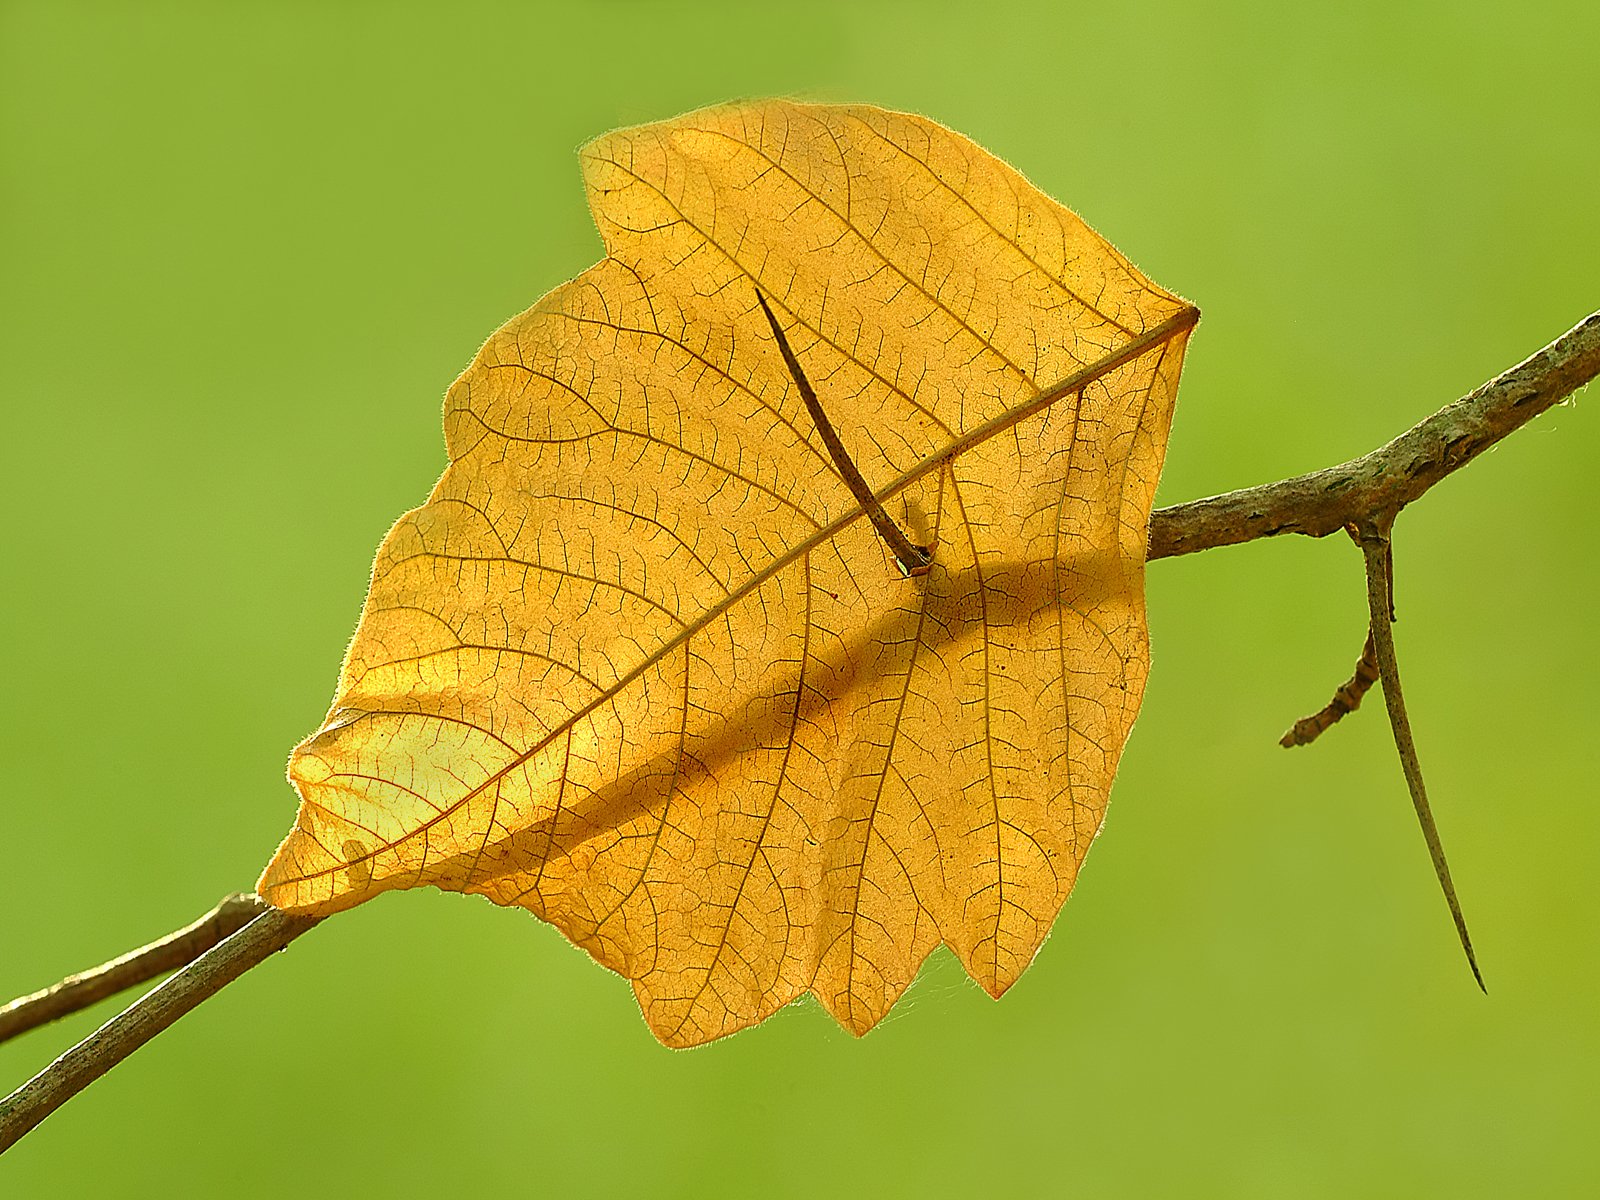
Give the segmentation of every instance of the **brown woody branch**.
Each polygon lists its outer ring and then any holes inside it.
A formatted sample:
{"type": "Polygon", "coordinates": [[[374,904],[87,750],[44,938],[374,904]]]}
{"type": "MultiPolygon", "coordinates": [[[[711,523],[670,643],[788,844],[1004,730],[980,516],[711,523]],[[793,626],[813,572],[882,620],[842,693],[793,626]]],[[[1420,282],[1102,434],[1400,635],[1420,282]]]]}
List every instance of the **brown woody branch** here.
{"type": "Polygon", "coordinates": [[[0,1153],[8,1148],[79,1091],[229,983],[318,923],[322,918],[292,916],[268,905],[261,913],[81,1041],[0,1102],[0,1153]]]}
{"type": "Polygon", "coordinates": [[[1336,467],[1155,512],[1152,516],[1149,559],[1182,554],[1289,532],[1320,537],[1344,528],[1355,536],[1365,556],[1371,614],[1368,641],[1354,676],[1321,712],[1298,723],[1280,742],[1287,746],[1307,743],[1356,706],[1374,678],[1380,678],[1403,773],[1439,882],[1472,973],[1480,988],[1484,985],[1428,801],[1402,695],[1393,640],[1392,558],[1388,531],[1403,507],[1516,429],[1600,375],[1600,313],[1595,313],[1541,350],[1378,449],[1336,467]]]}
{"type": "Polygon", "coordinates": [[[1190,553],[1285,533],[1322,537],[1360,520],[1394,514],[1489,447],[1600,374],[1600,315],[1598,311],[1527,359],[1429,417],[1384,446],[1341,465],[1297,477],[1157,510],[1151,517],[1149,560],[1190,553]]]}
{"type": "MultiPolygon", "coordinates": [[[[1317,537],[1348,527],[1386,530],[1399,510],[1490,446],[1600,374],[1600,313],[1596,313],[1532,356],[1373,452],[1327,470],[1155,511],[1151,519],[1150,560],[1291,532],[1317,537]]],[[[269,908],[243,928],[233,933],[54,1062],[0,1103],[0,1150],[4,1150],[73,1095],[205,999],[318,922],[269,908]]],[[[151,977],[116,973],[128,959],[157,962],[149,947],[84,975],[104,982],[92,986],[70,980],[3,1009],[49,1012],[48,996],[73,997],[73,1003],[37,1020],[26,1019],[23,1029],[108,994],[114,980],[151,977]]],[[[1391,638],[1378,634],[1377,654],[1386,686],[1393,677],[1397,704],[1399,693],[1391,638]]],[[[193,926],[153,946],[200,949],[204,940],[187,941],[193,926]]],[[[1443,861],[1435,832],[1428,838],[1439,868],[1443,861]]],[[[1453,891],[1440,870],[1464,939],[1453,891]]],[[[1388,604],[1388,574],[1381,581],[1383,604],[1388,604]]],[[[1379,598],[1374,594],[1374,631],[1378,629],[1379,598]]],[[[1420,802],[1425,834],[1432,828],[1420,802]]]]}
{"type": "Polygon", "coordinates": [[[11,1001],[0,1009],[0,1042],[92,1005],[123,990],[185,966],[266,911],[269,906],[254,894],[232,893],[191,924],[164,937],[92,969],[68,977],[46,989],[11,1001]]]}

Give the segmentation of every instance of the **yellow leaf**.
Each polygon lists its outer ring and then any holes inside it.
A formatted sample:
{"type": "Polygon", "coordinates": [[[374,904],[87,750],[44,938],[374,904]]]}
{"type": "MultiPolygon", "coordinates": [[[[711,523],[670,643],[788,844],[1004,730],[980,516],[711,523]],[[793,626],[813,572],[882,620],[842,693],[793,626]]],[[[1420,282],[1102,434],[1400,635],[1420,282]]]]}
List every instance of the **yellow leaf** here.
{"type": "Polygon", "coordinates": [[[497,331],[446,396],[449,466],[424,506],[402,517],[384,541],[330,714],[289,765],[301,802],[296,824],[257,886],[271,903],[292,911],[337,912],[385,890],[429,884],[531,909],[632,982],[648,1023],[666,1044],[694,1045],[752,1024],[808,990],[854,1033],[878,1022],[940,941],[996,996],[1031,962],[1096,833],[1149,668],[1142,586],[1147,526],[1193,308],[1152,284],[1079,219],[970,141],[926,119],[868,108],[761,102],[608,134],[583,149],[584,181],[609,256],[497,331]],[[908,577],[839,474],[759,305],[760,291],[860,475],[912,543],[934,547],[931,570],[908,577]]]}

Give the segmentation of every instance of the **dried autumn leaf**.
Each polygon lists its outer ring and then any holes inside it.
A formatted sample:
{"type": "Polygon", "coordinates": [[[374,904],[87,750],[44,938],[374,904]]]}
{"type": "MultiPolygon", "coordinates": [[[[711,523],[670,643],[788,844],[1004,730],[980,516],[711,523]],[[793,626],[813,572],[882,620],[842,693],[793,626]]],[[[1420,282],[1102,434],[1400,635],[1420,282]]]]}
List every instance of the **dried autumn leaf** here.
{"type": "Polygon", "coordinates": [[[257,888],[279,908],[329,914],[386,890],[429,884],[531,909],[632,983],[650,1028],[669,1045],[697,1044],[754,1023],[808,990],[855,1033],[878,1022],[941,940],[995,996],[1016,980],[1040,946],[1101,823],[1112,778],[1149,669],[1142,589],[1147,525],[1193,308],[1149,282],[1079,219],[973,143],[925,119],[868,108],[767,103],[715,109],[602,137],[582,151],[585,184],[609,257],[495,332],[446,397],[449,466],[424,506],[402,517],[384,541],[329,717],[290,761],[301,810],[257,888]],[[830,461],[757,301],[764,294],[855,465],[911,540],[935,546],[928,574],[906,577],[830,461]]]}

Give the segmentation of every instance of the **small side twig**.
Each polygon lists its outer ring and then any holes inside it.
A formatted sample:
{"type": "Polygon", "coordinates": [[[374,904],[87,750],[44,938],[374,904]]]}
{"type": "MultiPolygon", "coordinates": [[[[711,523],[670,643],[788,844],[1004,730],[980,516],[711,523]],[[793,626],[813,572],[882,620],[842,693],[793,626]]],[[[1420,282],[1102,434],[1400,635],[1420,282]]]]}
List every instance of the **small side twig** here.
{"type": "Polygon", "coordinates": [[[54,1061],[0,1103],[0,1153],[12,1145],[74,1095],[212,995],[317,924],[323,918],[294,916],[268,906],[265,911],[140,999],[54,1061]]]}
{"type": "Polygon", "coordinates": [[[1279,745],[1288,748],[1310,744],[1345,716],[1359,707],[1366,693],[1380,677],[1373,636],[1370,628],[1362,652],[1352,676],[1338,688],[1327,705],[1317,713],[1299,720],[1281,737],[1279,745]]]}
{"type": "Polygon", "coordinates": [[[269,909],[255,894],[232,893],[192,923],[164,937],[83,972],[71,975],[51,986],[0,1006],[0,1043],[92,1005],[123,990],[185,966],[269,909]]]}
{"type": "Polygon", "coordinates": [[[1371,627],[1371,643],[1374,647],[1391,727],[1408,789],[1441,887],[1474,978],[1481,990],[1486,991],[1429,803],[1403,697],[1392,632],[1393,606],[1390,518],[1358,524],[1357,537],[1364,556],[1371,627]]]}

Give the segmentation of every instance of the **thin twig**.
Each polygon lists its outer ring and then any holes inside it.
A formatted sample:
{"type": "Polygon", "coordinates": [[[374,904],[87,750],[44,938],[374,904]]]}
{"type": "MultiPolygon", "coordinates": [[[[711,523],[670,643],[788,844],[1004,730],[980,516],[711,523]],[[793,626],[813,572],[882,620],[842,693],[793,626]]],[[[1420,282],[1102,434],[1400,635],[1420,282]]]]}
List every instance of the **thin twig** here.
{"type": "Polygon", "coordinates": [[[123,990],[186,965],[267,910],[265,902],[253,894],[233,893],[191,924],[167,936],[86,971],[66,977],[55,985],[0,1006],[0,1042],[92,1005],[123,990]]]}
{"type": "Polygon", "coordinates": [[[756,295],[773,333],[786,366],[841,477],[896,558],[906,576],[920,576],[928,572],[932,559],[931,548],[914,544],[888,514],[848,454],[797,359],[777,319],[762,293],[758,289],[756,295]]]}
{"type": "Polygon", "coordinates": [[[1394,514],[1477,455],[1600,374],[1600,312],[1596,312],[1538,352],[1377,450],[1335,467],[1273,483],[1157,510],[1151,519],[1149,560],[1185,554],[1289,532],[1320,537],[1381,513],[1394,514]]]}
{"type": "Polygon", "coordinates": [[[4,1151],[74,1095],[212,995],[319,922],[323,918],[293,916],[271,907],[134,1003],[45,1068],[0,1103],[0,1152],[4,1151]]]}
{"type": "Polygon", "coordinates": [[[1373,635],[1370,628],[1361,654],[1351,678],[1338,688],[1327,705],[1317,713],[1299,720],[1281,737],[1279,745],[1288,748],[1309,744],[1349,713],[1358,709],[1366,693],[1379,677],[1379,667],[1376,659],[1373,635]]]}
{"type": "Polygon", "coordinates": [[[1372,637],[1391,726],[1406,782],[1435,870],[1472,973],[1481,990],[1486,991],[1429,803],[1404,701],[1392,632],[1392,563],[1389,518],[1359,525],[1358,538],[1364,556],[1372,637]]]}

